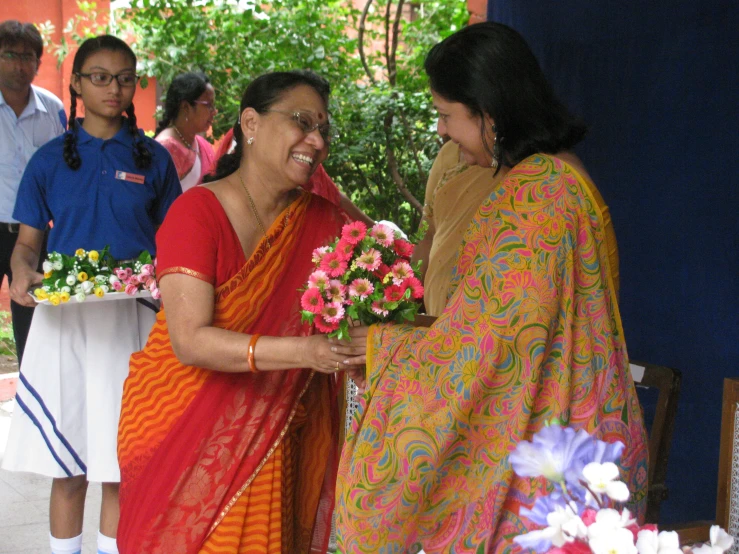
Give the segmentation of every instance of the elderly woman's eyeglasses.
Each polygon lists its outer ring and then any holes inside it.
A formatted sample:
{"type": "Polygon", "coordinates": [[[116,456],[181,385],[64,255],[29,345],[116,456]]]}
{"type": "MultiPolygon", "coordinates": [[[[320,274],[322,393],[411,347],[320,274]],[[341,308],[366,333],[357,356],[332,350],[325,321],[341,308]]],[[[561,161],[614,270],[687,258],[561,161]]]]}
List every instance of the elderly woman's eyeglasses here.
{"type": "Polygon", "coordinates": [[[208,110],[212,112],[217,112],[218,110],[217,109],[211,102],[198,100],[194,100],[193,103],[195,104],[199,104],[205,106],[208,110]]]}
{"type": "Polygon", "coordinates": [[[334,128],[328,123],[315,122],[312,115],[306,112],[271,109],[267,112],[274,112],[289,116],[306,136],[317,129],[325,142],[329,143],[338,138],[338,134],[334,128]]]}
{"type": "Polygon", "coordinates": [[[29,65],[36,62],[38,57],[33,53],[23,53],[11,51],[5,51],[0,54],[0,59],[9,63],[18,62],[29,65]]]}
{"type": "Polygon", "coordinates": [[[139,76],[133,73],[122,73],[115,75],[109,73],[99,72],[95,72],[91,73],[75,73],[79,77],[88,78],[94,86],[103,87],[107,86],[115,79],[120,87],[132,87],[136,85],[139,79],[139,76]]]}

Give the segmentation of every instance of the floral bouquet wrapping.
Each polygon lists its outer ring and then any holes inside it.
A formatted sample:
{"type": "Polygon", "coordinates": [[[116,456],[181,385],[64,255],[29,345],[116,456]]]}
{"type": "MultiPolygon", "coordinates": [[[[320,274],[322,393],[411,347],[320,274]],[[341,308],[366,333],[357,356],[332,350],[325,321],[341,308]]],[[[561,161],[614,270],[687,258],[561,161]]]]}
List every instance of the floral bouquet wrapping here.
{"type": "Polygon", "coordinates": [[[123,262],[116,262],[109,253],[107,245],[102,251],[78,249],[73,256],[51,252],[43,263],[44,278],[41,287],[34,290],[33,295],[37,301],[48,300],[50,304],[55,305],[68,302],[72,297],[78,302],[82,302],[91,295],[101,298],[110,293],[124,293],[131,296],[137,295],[142,291],[149,291],[154,299],[159,299],[160,295],[155,278],[155,262],[148,251],[142,252],[137,259],[123,262]]]}
{"type": "Polygon", "coordinates": [[[419,264],[413,269],[410,260],[414,246],[411,242],[397,236],[389,226],[379,223],[368,229],[363,222],[354,222],[343,227],[341,236],[331,245],[318,248],[313,252],[313,259],[316,269],[310,276],[301,300],[302,320],[314,324],[318,330],[339,338],[348,338],[349,319],[368,324],[391,321],[400,322],[413,320],[419,308],[424,293],[422,283],[416,276],[419,264]]]}
{"type": "MultiPolygon", "coordinates": [[[[521,441],[509,458],[514,471],[521,477],[544,477],[553,484],[554,490],[550,495],[538,498],[531,509],[521,508],[520,515],[543,528],[513,538],[522,548],[542,554],[683,554],[676,531],[658,531],[656,525],[648,524],[640,527],[623,504],[631,496],[627,485],[619,479],[619,470],[616,464],[625,448],[621,442],[607,443],[593,438],[586,432],[551,424],[535,434],[531,442],[521,441]]],[[[734,539],[716,525],[710,532],[711,544],[692,548],[693,554],[720,554],[731,548],[734,539]]]]}

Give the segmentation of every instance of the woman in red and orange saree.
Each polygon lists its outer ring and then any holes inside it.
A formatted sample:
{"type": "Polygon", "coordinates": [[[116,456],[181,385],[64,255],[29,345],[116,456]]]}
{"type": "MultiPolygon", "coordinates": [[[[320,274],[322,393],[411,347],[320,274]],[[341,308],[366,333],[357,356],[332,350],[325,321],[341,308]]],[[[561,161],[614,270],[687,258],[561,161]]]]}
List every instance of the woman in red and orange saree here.
{"type": "MultiPolygon", "coordinates": [[[[254,149],[243,155],[246,162],[224,178],[187,192],[173,205],[156,239],[160,249],[157,268],[164,304],[144,350],[132,356],[130,374],[125,384],[118,447],[122,475],[121,508],[118,543],[121,553],[293,553],[326,552],[330,531],[338,451],[338,419],[335,372],[350,351],[317,336],[300,319],[300,289],[312,269],[311,252],[338,236],[345,215],[319,196],[287,189],[272,196],[290,201],[265,226],[263,237],[251,208],[263,206],[251,173],[260,165],[261,150],[254,149]],[[183,336],[203,343],[186,345],[183,336]],[[203,315],[202,302],[211,309],[203,315]],[[254,227],[244,226],[250,216],[254,227]]],[[[284,87],[270,95],[275,110],[249,111],[250,86],[242,103],[242,127],[259,120],[259,131],[249,130],[273,152],[276,136],[290,135],[301,152],[324,144],[319,135],[304,132],[281,114],[309,104],[318,113],[326,108],[311,79],[299,73],[265,75],[254,82],[275,90],[275,79],[284,87]]]]}

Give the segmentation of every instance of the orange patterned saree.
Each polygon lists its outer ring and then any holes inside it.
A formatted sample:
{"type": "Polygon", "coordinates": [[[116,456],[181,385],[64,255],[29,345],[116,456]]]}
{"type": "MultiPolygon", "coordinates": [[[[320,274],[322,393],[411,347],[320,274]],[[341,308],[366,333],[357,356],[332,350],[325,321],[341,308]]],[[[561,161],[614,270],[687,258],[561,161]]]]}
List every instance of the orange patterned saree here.
{"type": "MultiPolygon", "coordinates": [[[[118,544],[121,553],[196,553],[325,552],[329,536],[337,458],[338,418],[334,380],[304,369],[250,374],[229,374],[181,364],[174,354],[168,334],[166,311],[161,311],[144,350],[132,356],[129,378],[125,381],[118,447],[122,478],[118,544]]],[[[323,201],[305,193],[290,206],[287,217],[279,216],[268,233],[270,248],[264,239],[246,264],[233,276],[215,288],[214,326],[235,332],[280,336],[300,336],[311,331],[300,322],[299,291],[310,273],[312,249],[327,243],[339,233],[341,220],[323,201]]]]}

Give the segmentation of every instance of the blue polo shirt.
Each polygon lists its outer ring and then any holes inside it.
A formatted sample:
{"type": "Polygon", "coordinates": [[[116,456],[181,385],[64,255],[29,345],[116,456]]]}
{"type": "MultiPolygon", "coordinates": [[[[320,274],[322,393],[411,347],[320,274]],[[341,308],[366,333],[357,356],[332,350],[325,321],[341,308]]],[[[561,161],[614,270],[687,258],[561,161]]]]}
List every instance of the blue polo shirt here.
{"type": "Polygon", "coordinates": [[[50,220],[55,224],[49,234],[48,249],[70,255],[77,249],[101,249],[107,245],[111,246],[111,255],[116,259],[129,259],[138,256],[144,249],[155,255],[155,233],[171,204],[182,191],[175,167],[168,152],[158,142],[141,135],[153,155],[151,165],[144,169],[136,168],[133,157],[133,138],[124,119],[123,127],[114,137],[104,140],[91,136],[79,125],[77,147],[82,163],[78,170],[70,169],[63,159],[64,134],[55,138],[37,150],[30,160],[21,180],[13,216],[17,221],[38,229],[45,229],[50,220]]]}

